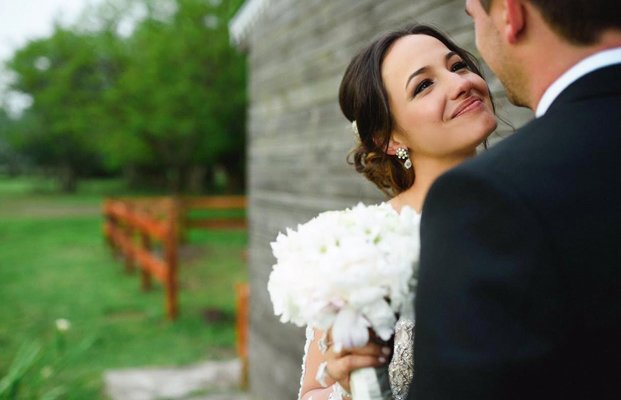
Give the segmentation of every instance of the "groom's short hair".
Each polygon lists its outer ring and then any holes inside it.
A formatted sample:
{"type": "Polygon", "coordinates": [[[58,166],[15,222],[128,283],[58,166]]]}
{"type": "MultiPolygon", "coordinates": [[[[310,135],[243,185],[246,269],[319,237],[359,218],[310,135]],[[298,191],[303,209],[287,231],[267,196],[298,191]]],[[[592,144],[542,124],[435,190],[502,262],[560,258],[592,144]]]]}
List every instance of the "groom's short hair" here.
{"type": "Polygon", "coordinates": [[[485,10],[488,14],[491,6],[492,0],[479,0],[482,6],[485,10]]]}
{"type": "MultiPolygon", "coordinates": [[[[543,18],[554,31],[569,42],[579,45],[589,45],[597,42],[601,33],[608,29],[616,29],[621,30],[621,0],[615,0],[527,0],[541,12],[543,18]]],[[[485,11],[489,13],[493,0],[479,0],[485,11]]]]}

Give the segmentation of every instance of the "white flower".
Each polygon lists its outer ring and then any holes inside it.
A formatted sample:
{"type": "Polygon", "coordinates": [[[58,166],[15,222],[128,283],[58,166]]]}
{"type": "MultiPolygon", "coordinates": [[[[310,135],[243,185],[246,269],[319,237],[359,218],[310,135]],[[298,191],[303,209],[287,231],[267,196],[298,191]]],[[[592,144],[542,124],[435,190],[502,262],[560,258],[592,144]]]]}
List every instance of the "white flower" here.
{"type": "Polygon", "coordinates": [[[53,371],[52,367],[48,365],[48,366],[43,367],[40,372],[42,377],[45,379],[47,379],[52,376],[53,372],[53,371]]]}
{"type": "Polygon", "coordinates": [[[387,341],[393,333],[397,314],[405,303],[411,301],[419,250],[419,215],[411,209],[405,207],[399,214],[386,203],[366,207],[361,203],[350,209],[324,212],[293,230],[288,228],[285,234],[281,233],[271,245],[276,261],[268,281],[268,290],[276,313],[282,322],[291,322],[299,326],[309,325],[322,330],[332,329],[332,334],[335,345],[345,348],[357,347],[366,344],[369,338],[368,328],[372,328],[379,337],[387,341]]]}
{"type": "Polygon", "coordinates": [[[58,319],[57,318],[55,322],[56,328],[59,332],[64,332],[68,331],[71,327],[71,324],[69,320],[62,318],[58,319]]]}
{"type": "Polygon", "coordinates": [[[340,352],[344,347],[345,349],[364,346],[369,341],[369,330],[368,332],[369,323],[360,312],[351,307],[345,307],[339,311],[332,327],[332,338],[336,352],[340,352]]]}

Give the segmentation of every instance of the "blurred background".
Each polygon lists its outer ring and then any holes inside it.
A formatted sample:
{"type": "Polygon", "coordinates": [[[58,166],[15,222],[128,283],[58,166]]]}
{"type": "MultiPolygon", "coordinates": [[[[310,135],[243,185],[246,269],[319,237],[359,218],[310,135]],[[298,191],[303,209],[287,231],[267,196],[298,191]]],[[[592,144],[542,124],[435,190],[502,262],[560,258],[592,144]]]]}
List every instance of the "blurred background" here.
{"type": "MultiPolygon", "coordinates": [[[[435,25],[477,56],[471,20],[465,13],[463,0],[26,0],[0,3],[0,302],[0,398],[28,398],[107,399],[107,373],[132,368],[193,365],[208,360],[231,360],[245,355],[239,351],[239,284],[249,283],[250,293],[247,347],[249,381],[243,394],[254,399],[292,399],[298,394],[305,330],[278,322],[265,287],[274,260],[269,246],[279,232],[303,222],[322,211],[385,200],[379,191],[347,165],[346,155],[354,143],[349,123],[340,113],[337,97],[341,77],[353,54],[380,33],[415,21],[435,25]],[[141,277],[104,244],[102,204],[108,198],[207,198],[242,195],[247,207],[230,218],[246,217],[247,229],[188,229],[179,238],[177,254],[179,312],[176,319],[168,319],[164,308],[165,287],[156,283],[151,291],[141,291],[141,277]],[[10,388],[19,387],[17,397],[10,397],[10,388]]],[[[532,112],[509,105],[497,79],[482,62],[502,122],[492,138],[492,145],[532,118],[532,112]]],[[[169,398],[197,399],[206,394],[197,392],[169,398]]],[[[165,246],[156,244],[154,252],[165,253],[165,246]]]]}
{"type": "Polygon", "coordinates": [[[3,2],[1,13],[3,32],[2,108],[0,112],[0,167],[6,176],[30,174],[44,175],[55,182],[63,192],[74,192],[82,179],[97,177],[121,177],[133,188],[150,188],[180,192],[241,192],[244,187],[245,57],[229,45],[228,22],[242,0],[127,0],[87,1],[57,2],[57,7],[50,9],[42,36],[26,32],[25,40],[10,30],[23,30],[42,5],[48,9],[51,2],[30,0],[16,3],[3,2]],[[22,21],[11,24],[12,13],[22,21]]]}
{"type": "MultiPolygon", "coordinates": [[[[102,233],[102,202],[108,198],[160,198],[164,196],[204,197],[245,194],[246,55],[231,44],[227,25],[243,1],[239,0],[26,0],[0,3],[0,398],[33,399],[107,399],[105,372],[129,367],[184,366],[208,360],[228,360],[235,358],[236,284],[246,282],[246,229],[208,229],[186,231],[178,249],[177,301],[180,309],[175,321],[166,317],[164,286],[155,282],[151,291],[142,291],[139,271],[125,271],[123,258],[109,251],[102,233]]],[[[164,253],[163,244],[154,243],[154,253],[164,253]]],[[[245,214],[237,209],[235,218],[245,214]]]]}

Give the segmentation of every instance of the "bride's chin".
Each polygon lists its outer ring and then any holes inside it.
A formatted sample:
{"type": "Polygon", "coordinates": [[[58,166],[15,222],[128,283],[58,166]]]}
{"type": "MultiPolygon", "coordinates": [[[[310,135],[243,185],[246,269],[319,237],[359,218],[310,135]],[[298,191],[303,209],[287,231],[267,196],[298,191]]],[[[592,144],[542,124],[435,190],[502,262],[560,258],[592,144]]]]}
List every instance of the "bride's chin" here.
{"type": "Polygon", "coordinates": [[[479,139],[479,144],[483,143],[490,135],[494,132],[498,125],[497,121],[495,117],[491,117],[482,122],[482,123],[480,127],[479,134],[477,135],[479,139]]]}

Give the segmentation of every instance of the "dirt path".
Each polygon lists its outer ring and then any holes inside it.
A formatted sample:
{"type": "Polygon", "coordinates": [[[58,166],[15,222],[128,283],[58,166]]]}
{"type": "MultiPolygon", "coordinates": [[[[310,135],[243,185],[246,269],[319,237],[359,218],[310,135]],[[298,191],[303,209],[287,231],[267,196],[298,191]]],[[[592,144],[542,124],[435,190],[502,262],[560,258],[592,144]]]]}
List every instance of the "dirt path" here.
{"type": "Polygon", "coordinates": [[[6,217],[15,218],[26,218],[30,217],[45,218],[58,218],[78,216],[94,216],[101,214],[101,208],[99,205],[83,204],[69,204],[51,201],[20,200],[16,199],[2,201],[0,198],[0,218],[6,217]]]}
{"type": "Polygon", "coordinates": [[[209,361],[188,366],[173,368],[136,368],[107,371],[104,376],[106,394],[113,400],[156,400],[160,399],[175,400],[249,400],[248,394],[239,390],[239,379],[241,375],[241,363],[236,359],[224,361],[209,361]]]}

